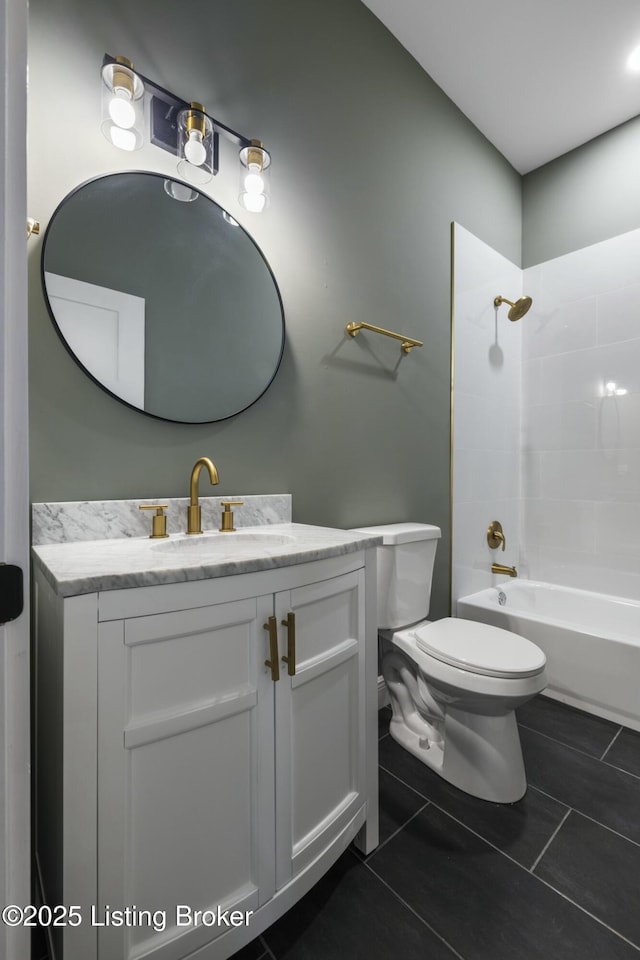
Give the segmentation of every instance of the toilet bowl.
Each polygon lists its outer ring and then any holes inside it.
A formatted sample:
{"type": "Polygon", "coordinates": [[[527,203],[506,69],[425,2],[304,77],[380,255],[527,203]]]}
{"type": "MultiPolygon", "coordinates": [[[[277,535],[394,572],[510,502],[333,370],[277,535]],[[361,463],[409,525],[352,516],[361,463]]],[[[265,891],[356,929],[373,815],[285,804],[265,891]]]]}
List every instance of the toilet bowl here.
{"type": "Polygon", "coordinates": [[[358,529],[383,536],[383,545],[378,548],[378,610],[383,674],[393,709],[389,732],[395,740],[445,780],[469,794],[492,802],[509,803],[520,800],[526,790],[526,778],[514,710],[546,687],[545,655],[537,646],[521,636],[493,626],[457,618],[446,618],[433,622],[427,621],[435,547],[440,534],[439,528],[423,524],[392,524],[358,529]]]}

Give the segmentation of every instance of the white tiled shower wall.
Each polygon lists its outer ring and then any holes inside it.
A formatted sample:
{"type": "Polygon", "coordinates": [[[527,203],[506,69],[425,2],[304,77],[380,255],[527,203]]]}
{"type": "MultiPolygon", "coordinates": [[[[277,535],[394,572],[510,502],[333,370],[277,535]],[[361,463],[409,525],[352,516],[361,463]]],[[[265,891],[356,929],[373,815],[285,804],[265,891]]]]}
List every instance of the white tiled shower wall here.
{"type": "Polygon", "coordinates": [[[496,582],[489,569],[493,560],[517,565],[520,576],[640,599],[640,229],[522,271],[456,224],[455,231],[455,342],[453,514],[453,600],[496,582]],[[533,296],[533,307],[520,322],[509,323],[505,305],[494,315],[493,298],[498,293],[515,300],[523,291],[533,296]],[[507,552],[489,550],[485,537],[488,521],[500,518],[507,536],[507,552]]]}
{"type": "Polygon", "coordinates": [[[535,305],[522,323],[522,521],[521,564],[529,578],[640,599],[640,229],[524,270],[524,285],[535,305]]]}
{"type": "Polygon", "coordinates": [[[508,306],[494,307],[494,298],[499,294],[515,301],[522,293],[522,271],[456,223],[454,227],[454,308],[455,312],[454,333],[453,549],[452,592],[454,604],[458,597],[484,588],[497,581],[490,571],[493,559],[511,565],[518,562],[520,490],[520,382],[521,324],[508,321],[508,306]],[[486,541],[487,526],[494,519],[501,520],[506,537],[506,551],[490,551],[486,541]]]}

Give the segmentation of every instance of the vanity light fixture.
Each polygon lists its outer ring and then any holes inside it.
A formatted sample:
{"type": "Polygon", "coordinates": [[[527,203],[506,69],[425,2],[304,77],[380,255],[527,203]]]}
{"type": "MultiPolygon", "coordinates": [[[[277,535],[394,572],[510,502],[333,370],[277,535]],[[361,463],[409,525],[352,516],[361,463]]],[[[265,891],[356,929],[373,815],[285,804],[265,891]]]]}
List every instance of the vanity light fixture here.
{"type": "Polygon", "coordinates": [[[203,184],[211,180],[213,176],[213,125],[202,104],[195,102],[191,102],[188,109],[181,110],[178,114],[177,121],[178,130],[177,149],[179,158],[178,171],[184,178],[196,183],[203,184]]]}
{"type": "Polygon", "coordinates": [[[271,159],[270,154],[265,150],[262,142],[258,140],[252,140],[248,146],[241,148],[239,155],[241,170],[239,201],[245,209],[251,212],[261,213],[269,204],[270,198],[270,168],[271,159]]]}
{"type": "Polygon", "coordinates": [[[239,202],[248,212],[260,213],[268,207],[270,199],[270,171],[271,157],[261,141],[249,139],[209,115],[201,103],[184,101],[149,79],[134,71],[133,64],[124,57],[115,57],[105,54],[102,69],[102,129],[105,136],[115,147],[127,150],[139,149],[144,143],[144,109],[147,104],[150,143],[178,156],[178,173],[186,180],[198,185],[208,182],[219,170],[219,134],[238,146],[241,175],[239,202]]]}
{"type": "Polygon", "coordinates": [[[144,85],[141,79],[134,71],[132,62],[123,57],[117,57],[113,61],[104,63],[102,70],[102,130],[106,138],[115,146],[123,150],[132,151],[140,148],[144,142],[143,129],[144,118],[143,113],[144,85]]]}

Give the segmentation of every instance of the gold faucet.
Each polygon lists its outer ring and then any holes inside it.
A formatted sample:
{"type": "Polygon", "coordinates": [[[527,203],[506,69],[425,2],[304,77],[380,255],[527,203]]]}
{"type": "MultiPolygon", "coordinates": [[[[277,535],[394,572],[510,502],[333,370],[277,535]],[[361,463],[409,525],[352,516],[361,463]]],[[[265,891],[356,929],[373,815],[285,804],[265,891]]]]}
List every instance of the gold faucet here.
{"type": "Polygon", "coordinates": [[[198,485],[200,473],[203,467],[207,468],[212,486],[219,483],[219,478],[217,469],[213,462],[207,457],[201,457],[196,462],[191,473],[190,488],[190,504],[188,508],[188,521],[187,534],[202,534],[201,521],[201,508],[199,504],[198,493],[198,485]]]}
{"type": "Polygon", "coordinates": [[[517,577],[518,575],[515,566],[510,567],[502,564],[497,563],[493,563],[491,567],[491,572],[494,574],[498,574],[507,575],[510,577],[517,577]]]}

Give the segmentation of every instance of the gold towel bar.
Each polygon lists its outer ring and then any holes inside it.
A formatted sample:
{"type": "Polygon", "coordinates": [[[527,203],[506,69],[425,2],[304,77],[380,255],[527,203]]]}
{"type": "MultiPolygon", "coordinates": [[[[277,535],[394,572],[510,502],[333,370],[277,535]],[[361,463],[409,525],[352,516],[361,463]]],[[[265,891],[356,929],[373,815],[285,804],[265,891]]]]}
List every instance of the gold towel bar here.
{"type": "Polygon", "coordinates": [[[356,323],[352,322],[346,325],[346,331],[351,337],[355,337],[361,329],[367,330],[402,341],[401,348],[407,355],[413,347],[419,347],[423,346],[423,342],[385,329],[365,322],[356,323]]]}
{"type": "Polygon", "coordinates": [[[27,218],[27,240],[33,235],[38,235],[40,232],[40,222],[32,218],[27,218]]]}

